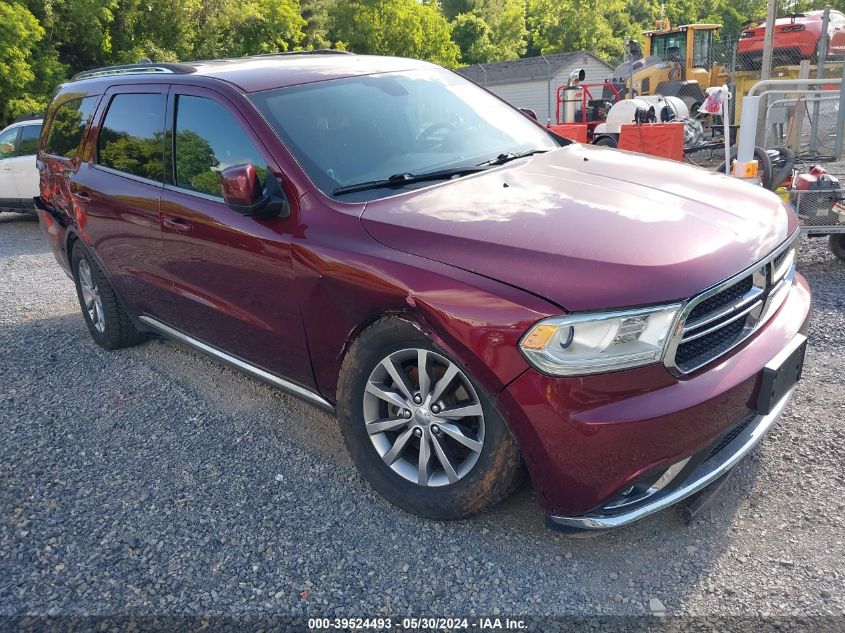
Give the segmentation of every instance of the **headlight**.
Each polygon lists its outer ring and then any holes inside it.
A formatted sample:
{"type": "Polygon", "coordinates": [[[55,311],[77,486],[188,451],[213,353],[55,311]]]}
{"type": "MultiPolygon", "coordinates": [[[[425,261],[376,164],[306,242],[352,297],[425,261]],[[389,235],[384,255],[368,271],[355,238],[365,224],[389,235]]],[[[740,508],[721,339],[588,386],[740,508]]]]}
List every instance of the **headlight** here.
{"type": "Polygon", "coordinates": [[[590,374],[639,366],[659,361],[662,356],[680,305],[599,313],[579,314],[548,318],[534,325],[520,340],[520,349],[532,364],[545,373],[564,376],[590,374]]]}

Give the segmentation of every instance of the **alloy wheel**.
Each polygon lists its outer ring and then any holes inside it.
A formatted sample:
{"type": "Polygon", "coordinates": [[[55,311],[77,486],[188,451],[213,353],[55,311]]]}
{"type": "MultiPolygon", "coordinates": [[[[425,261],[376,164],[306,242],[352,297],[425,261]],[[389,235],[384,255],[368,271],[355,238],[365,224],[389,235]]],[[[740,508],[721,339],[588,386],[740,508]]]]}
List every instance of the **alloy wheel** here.
{"type": "Polygon", "coordinates": [[[94,328],[100,333],[105,332],[105,317],[104,310],[98,287],[93,277],[89,263],[84,259],[80,259],[78,266],[78,272],[80,285],[85,309],[94,328]]]}
{"type": "Polygon", "coordinates": [[[438,353],[425,349],[414,348],[397,351],[384,358],[373,370],[367,382],[363,401],[364,419],[370,440],[383,461],[395,472],[404,478],[422,486],[443,486],[457,482],[471,471],[482,451],[484,439],[484,413],[478,395],[467,377],[457,365],[438,353]]]}

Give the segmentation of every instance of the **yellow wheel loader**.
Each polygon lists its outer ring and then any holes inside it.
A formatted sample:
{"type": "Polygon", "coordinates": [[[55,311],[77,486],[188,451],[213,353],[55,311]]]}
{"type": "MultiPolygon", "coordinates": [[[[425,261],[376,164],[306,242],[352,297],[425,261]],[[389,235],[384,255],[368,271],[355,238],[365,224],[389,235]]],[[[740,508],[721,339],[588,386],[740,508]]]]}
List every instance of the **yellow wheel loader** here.
{"type": "Polygon", "coordinates": [[[629,60],[617,67],[609,80],[627,98],[652,95],[677,97],[685,102],[690,112],[695,113],[705,98],[705,90],[712,85],[717,85],[719,75],[724,69],[714,65],[714,35],[720,24],[692,24],[671,28],[666,20],[660,20],[657,29],[644,32],[644,43],[642,47],[635,41],[629,42],[629,60]]]}

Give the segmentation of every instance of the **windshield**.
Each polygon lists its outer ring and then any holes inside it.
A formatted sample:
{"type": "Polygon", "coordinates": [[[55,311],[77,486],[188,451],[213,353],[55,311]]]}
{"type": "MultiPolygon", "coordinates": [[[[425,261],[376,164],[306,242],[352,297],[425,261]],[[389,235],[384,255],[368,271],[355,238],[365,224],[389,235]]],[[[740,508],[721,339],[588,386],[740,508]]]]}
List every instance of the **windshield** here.
{"type": "MultiPolygon", "coordinates": [[[[295,156],[317,186],[328,195],[342,187],[385,179],[397,174],[418,174],[474,166],[502,155],[557,148],[558,144],[551,136],[523,115],[472,83],[444,69],[429,69],[409,72],[362,76],[278,89],[249,95],[251,99],[295,156]]],[[[365,199],[388,195],[392,190],[382,188],[357,194],[353,199],[365,199]]]]}

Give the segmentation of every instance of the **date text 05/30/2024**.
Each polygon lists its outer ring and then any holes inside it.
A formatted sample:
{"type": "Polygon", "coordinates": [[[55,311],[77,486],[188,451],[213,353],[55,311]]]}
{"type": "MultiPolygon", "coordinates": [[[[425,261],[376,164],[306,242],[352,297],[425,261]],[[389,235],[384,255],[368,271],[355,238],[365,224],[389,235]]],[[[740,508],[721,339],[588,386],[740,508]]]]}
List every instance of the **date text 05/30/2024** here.
{"type": "Polygon", "coordinates": [[[400,619],[385,617],[362,618],[352,617],[348,618],[308,618],[308,629],[310,633],[338,630],[379,631],[395,630],[400,631],[425,631],[429,630],[452,631],[468,630],[477,631],[524,630],[529,627],[524,620],[504,617],[453,618],[447,617],[404,617],[400,619]]]}

